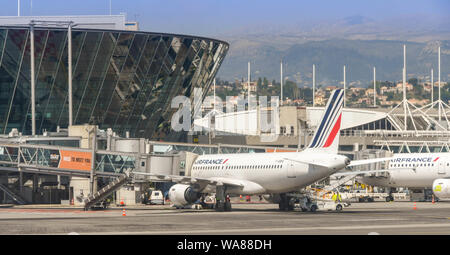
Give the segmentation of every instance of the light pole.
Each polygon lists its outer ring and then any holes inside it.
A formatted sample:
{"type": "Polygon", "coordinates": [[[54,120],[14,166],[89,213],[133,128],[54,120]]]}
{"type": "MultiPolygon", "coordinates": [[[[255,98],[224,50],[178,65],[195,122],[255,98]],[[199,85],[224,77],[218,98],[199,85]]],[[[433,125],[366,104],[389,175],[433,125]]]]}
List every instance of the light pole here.
{"type": "Polygon", "coordinates": [[[376,107],[376,69],[377,68],[373,67],[373,77],[374,93],[374,107],[376,107]]]}
{"type": "Polygon", "coordinates": [[[313,102],[313,107],[315,107],[315,82],[316,84],[315,75],[315,64],[313,64],[313,88],[312,92],[313,102]]]}
{"type": "Polygon", "coordinates": [[[283,104],[283,63],[281,59],[280,64],[280,83],[281,91],[280,95],[281,93],[281,97],[280,102],[282,106],[283,104]]]}
{"type": "Polygon", "coordinates": [[[345,108],[346,104],[346,99],[345,101],[346,97],[346,67],[344,64],[343,69],[343,105],[345,108]]]}

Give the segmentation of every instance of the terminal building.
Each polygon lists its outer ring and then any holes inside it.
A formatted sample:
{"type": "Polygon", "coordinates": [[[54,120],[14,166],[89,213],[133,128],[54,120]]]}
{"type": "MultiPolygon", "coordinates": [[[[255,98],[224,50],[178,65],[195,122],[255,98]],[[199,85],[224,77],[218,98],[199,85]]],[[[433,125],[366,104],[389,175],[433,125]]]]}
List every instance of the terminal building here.
{"type": "Polygon", "coordinates": [[[31,105],[30,43],[31,39],[30,24],[34,23],[35,87],[36,134],[41,134],[45,131],[56,131],[58,127],[65,127],[69,126],[68,87],[68,21],[72,22],[72,42],[73,124],[89,124],[98,125],[100,129],[112,128],[118,134],[128,134],[134,137],[157,138],[168,130],[168,124],[174,111],[171,107],[171,98],[182,95],[193,98],[193,88],[200,88],[206,93],[229,48],[228,43],[215,39],[193,36],[126,30],[130,26],[136,28],[136,22],[126,22],[123,15],[116,16],[40,17],[0,17],[0,134],[8,134],[13,128],[24,135],[32,134],[31,114],[33,105],[31,105]]]}
{"type": "Polygon", "coordinates": [[[124,15],[103,16],[0,17],[0,133],[4,147],[0,146],[0,202],[43,203],[52,203],[63,200],[77,201],[77,197],[91,195],[106,184],[124,184],[125,179],[116,178],[140,163],[145,170],[146,161],[135,155],[131,156],[125,153],[147,154],[142,138],[158,140],[165,138],[170,130],[170,120],[176,109],[171,109],[171,99],[176,96],[194,97],[193,89],[200,88],[204,97],[228,50],[229,44],[223,41],[198,36],[138,31],[138,22],[127,21],[124,15]],[[69,125],[69,39],[72,46],[70,66],[72,70],[72,125],[69,125]],[[111,137],[134,137],[125,145],[111,146],[111,137]],[[100,156],[97,150],[116,150],[121,152],[100,156]],[[76,161],[69,164],[61,164],[64,158],[76,161]],[[48,147],[37,147],[33,144],[43,144],[48,147]],[[71,28],[71,41],[68,33],[71,28]],[[35,101],[34,105],[32,98],[33,92],[35,101]]]}

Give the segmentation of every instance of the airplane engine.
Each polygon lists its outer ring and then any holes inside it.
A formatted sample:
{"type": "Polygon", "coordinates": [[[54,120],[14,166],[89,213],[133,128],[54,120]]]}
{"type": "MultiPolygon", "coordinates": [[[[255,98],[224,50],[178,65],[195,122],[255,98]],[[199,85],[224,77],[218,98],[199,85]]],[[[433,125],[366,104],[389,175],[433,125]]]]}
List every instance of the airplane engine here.
{"type": "Polygon", "coordinates": [[[198,192],[194,191],[193,187],[188,185],[182,184],[175,184],[170,188],[169,193],[169,199],[173,202],[175,206],[184,206],[196,202],[201,196],[202,195],[198,192]]]}
{"type": "Polygon", "coordinates": [[[437,179],[433,181],[433,187],[432,185],[433,192],[438,198],[443,199],[450,199],[450,179],[437,179]]]}

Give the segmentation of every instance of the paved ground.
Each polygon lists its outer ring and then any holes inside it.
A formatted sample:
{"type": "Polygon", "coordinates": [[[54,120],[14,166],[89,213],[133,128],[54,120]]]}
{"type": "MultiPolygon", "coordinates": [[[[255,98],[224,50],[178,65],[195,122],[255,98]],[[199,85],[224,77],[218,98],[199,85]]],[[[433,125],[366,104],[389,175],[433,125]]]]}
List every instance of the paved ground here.
{"type": "Polygon", "coordinates": [[[177,210],[168,206],[141,206],[132,208],[126,207],[126,216],[122,216],[123,208],[111,208],[107,210],[93,211],[83,211],[79,208],[61,207],[63,206],[34,205],[7,207],[0,207],[0,234],[99,234],[103,235],[118,234],[141,234],[148,235],[173,234],[177,235],[192,234],[232,234],[253,235],[257,234],[272,235],[283,234],[306,235],[325,234],[338,235],[355,234],[359,235],[376,234],[426,235],[431,234],[450,235],[450,202],[441,202],[433,204],[429,202],[416,203],[417,209],[413,210],[414,202],[376,202],[372,203],[355,203],[340,212],[281,212],[277,210],[278,204],[233,204],[233,212],[217,212],[210,210],[177,210]]]}

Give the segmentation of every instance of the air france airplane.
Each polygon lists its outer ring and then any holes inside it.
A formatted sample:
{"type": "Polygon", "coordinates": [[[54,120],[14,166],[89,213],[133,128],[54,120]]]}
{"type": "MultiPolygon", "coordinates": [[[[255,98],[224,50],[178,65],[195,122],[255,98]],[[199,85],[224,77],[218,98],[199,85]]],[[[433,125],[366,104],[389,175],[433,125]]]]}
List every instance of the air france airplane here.
{"type": "MultiPolygon", "coordinates": [[[[271,194],[277,201],[281,210],[294,210],[293,201],[285,193],[296,191],[327,177],[350,164],[350,160],[346,157],[337,154],[341,124],[343,101],[343,89],[334,90],[328,101],[322,118],[307,149],[300,152],[274,153],[221,154],[214,154],[198,156],[191,168],[191,176],[175,176],[147,174],[166,180],[178,182],[169,189],[169,197],[176,207],[182,207],[195,202],[206,194],[215,193],[216,197],[215,207],[217,211],[231,211],[231,204],[227,195],[242,195],[271,194]]],[[[357,161],[351,163],[357,166],[357,161]]],[[[363,162],[367,164],[372,162],[363,162]]]]}
{"type": "MultiPolygon", "coordinates": [[[[368,185],[381,187],[398,188],[396,187],[419,188],[432,188],[435,195],[441,199],[450,198],[450,153],[401,153],[399,154],[394,154],[388,165],[388,169],[386,169],[387,175],[383,176],[364,175],[359,181],[368,185]]],[[[387,199],[387,201],[394,200],[391,194],[387,199]]]]}

